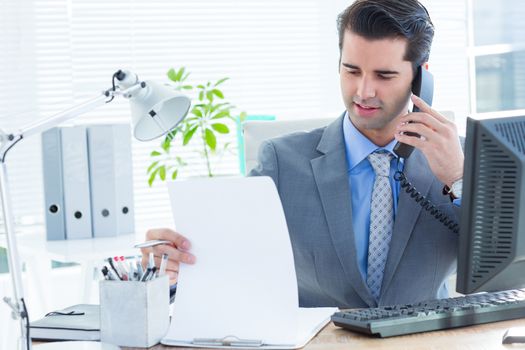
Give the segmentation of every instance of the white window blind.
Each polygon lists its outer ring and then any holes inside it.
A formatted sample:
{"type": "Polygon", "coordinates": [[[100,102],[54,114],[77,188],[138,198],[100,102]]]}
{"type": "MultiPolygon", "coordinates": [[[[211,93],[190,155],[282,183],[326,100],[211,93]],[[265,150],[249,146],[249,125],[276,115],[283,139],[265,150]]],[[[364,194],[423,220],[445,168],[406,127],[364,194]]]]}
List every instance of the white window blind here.
{"type": "Polygon", "coordinates": [[[429,12],[435,28],[435,34],[428,67],[434,76],[435,84],[433,106],[436,110],[449,110],[455,112],[455,120],[460,134],[465,135],[466,121],[469,110],[469,84],[468,75],[469,71],[467,55],[467,12],[465,0],[442,0],[438,1],[424,0],[422,2],[429,12]]]}
{"type": "MultiPolygon", "coordinates": [[[[227,99],[247,114],[275,115],[280,119],[338,116],[344,109],[340,96],[337,68],[338,57],[336,15],[349,5],[349,1],[296,0],[196,1],[80,0],[4,0],[0,6],[0,73],[2,80],[0,87],[0,124],[2,129],[11,130],[93,97],[109,86],[112,73],[121,67],[131,69],[142,78],[169,82],[165,74],[170,67],[185,66],[191,73],[190,84],[227,77],[231,79],[222,87],[227,99]]],[[[433,2],[426,0],[426,4],[436,25],[436,38],[431,57],[431,67],[436,79],[435,108],[453,110],[460,121],[468,109],[468,96],[465,48],[466,44],[464,2],[448,0],[433,2]]],[[[39,136],[20,143],[7,159],[16,218],[19,223],[43,223],[43,195],[39,136]]],[[[136,220],[139,227],[171,224],[169,202],[164,184],[156,183],[153,188],[148,188],[146,170],[150,162],[149,154],[159,141],[144,143],[134,141],[133,146],[136,220]]],[[[116,100],[109,105],[100,108],[82,117],[80,122],[91,123],[124,120],[130,115],[125,100],[116,100]]],[[[238,174],[238,160],[235,152],[222,157],[217,174],[238,174]]],[[[194,164],[182,175],[203,174],[204,166],[195,164],[198,157],[194,149],[179,148],[180,155],[194,164]]],[[[236,142],[233,129],[229,141],[236,142]]]]}

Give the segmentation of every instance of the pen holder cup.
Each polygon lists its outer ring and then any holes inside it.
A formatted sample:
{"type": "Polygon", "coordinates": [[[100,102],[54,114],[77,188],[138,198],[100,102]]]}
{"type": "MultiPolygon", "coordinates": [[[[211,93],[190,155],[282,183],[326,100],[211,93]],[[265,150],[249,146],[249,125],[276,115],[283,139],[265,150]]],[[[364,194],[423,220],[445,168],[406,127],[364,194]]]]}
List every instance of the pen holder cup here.
{"type": "Polygon", "coordinates": [[[138,347],[150,347],[160,342],[167,332],[169,327],[169,281],[168,276],[163,276],[146,282],[132,281],[118,281],[108,280],[100,281],[99,287],[100,295],[100,315],[101,341],[121,346],[138,347]]]}

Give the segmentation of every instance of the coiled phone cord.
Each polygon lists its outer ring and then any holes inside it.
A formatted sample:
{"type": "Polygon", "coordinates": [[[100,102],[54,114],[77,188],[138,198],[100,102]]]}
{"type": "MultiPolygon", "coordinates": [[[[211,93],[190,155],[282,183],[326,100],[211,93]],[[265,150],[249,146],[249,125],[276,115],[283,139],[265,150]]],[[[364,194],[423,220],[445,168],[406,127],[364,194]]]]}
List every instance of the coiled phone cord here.
{"type": "Polygon", "coordinates": [[[427,211],[442,223],[453,232],[457,234],[459,231],[459,226],[456,222],[451,219],[443,212],[439,209],[417,190],[414,185],[409,182],[403,172],[398,169],[394,175],[394,179],[400,183],[401,189],[404,189],[421,207],[427,211]]]}

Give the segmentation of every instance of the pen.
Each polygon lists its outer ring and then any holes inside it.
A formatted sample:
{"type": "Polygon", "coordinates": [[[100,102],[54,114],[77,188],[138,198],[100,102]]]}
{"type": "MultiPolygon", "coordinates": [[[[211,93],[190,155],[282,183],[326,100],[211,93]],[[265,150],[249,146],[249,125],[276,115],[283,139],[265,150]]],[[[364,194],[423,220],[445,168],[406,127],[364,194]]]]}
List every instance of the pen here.
{"type": "Polygon", "coordinates": [[[150,240],[142,243],[138,243],[134,245],[134,248],[143,248],[152,247],[157,245],[168,244],[172,244],[172,242],[167,240],[150,240]]]}
{"type": "Polygon", "coordinates": [[[153,280],[154,279],[156,275],[157,268],[155,265],[151,270],[151,272],[149,276],[146,280],[147,281],[153,280]]]}
{"type": "Polygon", "coordinates": [[[125,273],[129,275],[129,267],[126,261],[124,256],[120,256],[119,261],[119,263],[125,272],[125,273]]]}
{"type": "Polygon", "coordinates": [[[113,260],[110,256],[107,260],[111,268],[114,272],[120,281],[122,278],[117,269],[117,268],[113,262],[113,260]]]}
{"type": "Polygon", "coordinates": [[[113,271],[108,269],[108,274],[109,280],[120,280],[113,271]]]}
{"type": "Polygon", "coordinates": [[[144,274],[143,275],[140,281],[143,282],[147,281],[148,277],[152,270],[152,269],[148,267],[144,274]]]}
{"type": "Polygon", "coordinates": [[[137,273],[138,275],[137,280],[140,280],[143,274],[143,270],[141,262],[141,258],[139,257],[137,257],[136,264],[137,273]]]}
{"type": "Polygon", "coordinates": [[[128,276],[128,272],[126,270],[122,261],[123,260],[119,260],[119,256],[118,258],[117,256],[113,258],[113,260],[117,269],[119,272],[122,280],[129,280],[128,276]]]}
{"type": "Polygon", "coordinates": [[[168,255],[163,253],[162,258],[159,271],[158,274],[158,276],[162,276],[166,273],[166,269],[168,260],[168,255]]]}
{"type": "Polygon", "coordinates": [[[107,280],[120,280],[110,268],[109,270],[107,266],[103,266],[102,270],[101,270],[104,276],[104,279],[107,280]]]}
{"type": "Polygon", "coordinates": [[[155,265],[154,254],[155,253],[151,252],[149,254],[148,264],[148,268],[152,269],[155,265]]]}
{"type": "Polygon", "coordinates": [[[125,263],[129,270],[129,279],[133,281],[134,279],[135,281],[136,273],[134,266],[134,263],[132,262],[126,261],[125,263]]]}
{"type": "Polygon", "coordinates": [[[101,271],[103,275],[105,280],[109,280],[108,271],[109,271],[107,267],[105,266],[104,266],[101,271]]]}

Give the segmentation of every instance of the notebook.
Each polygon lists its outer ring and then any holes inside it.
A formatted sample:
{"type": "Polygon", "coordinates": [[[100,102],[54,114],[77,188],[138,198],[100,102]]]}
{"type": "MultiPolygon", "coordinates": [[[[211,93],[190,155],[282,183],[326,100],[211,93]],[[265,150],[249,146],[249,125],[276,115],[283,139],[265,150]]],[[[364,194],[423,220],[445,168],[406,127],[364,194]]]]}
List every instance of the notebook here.
{"type": "Polygon", "coordinates": [[[54,311],[43,318],[30,323],[30,336],[34,339],[59,340],[78,340],[93,341],[100,340],[100,332],[99,305],[83,304],[79,304],[60,310],[54,311]]]}
{"type": "Polygon", "coordinates": [[[196,265],[181,264],[170,329],[160,343],[167,345],[218,348],[233,347],[246,348],[291,349],[303,347],[328,321],[337,308],[299,308],[298,289],[292,248],[282,207],[274,182],[269,177],[250,177],[246,178],[229,178],[197,179],[168,183],[176,231],[186,236],[192,243],[191,251],[196,257],[196,265]]]}

